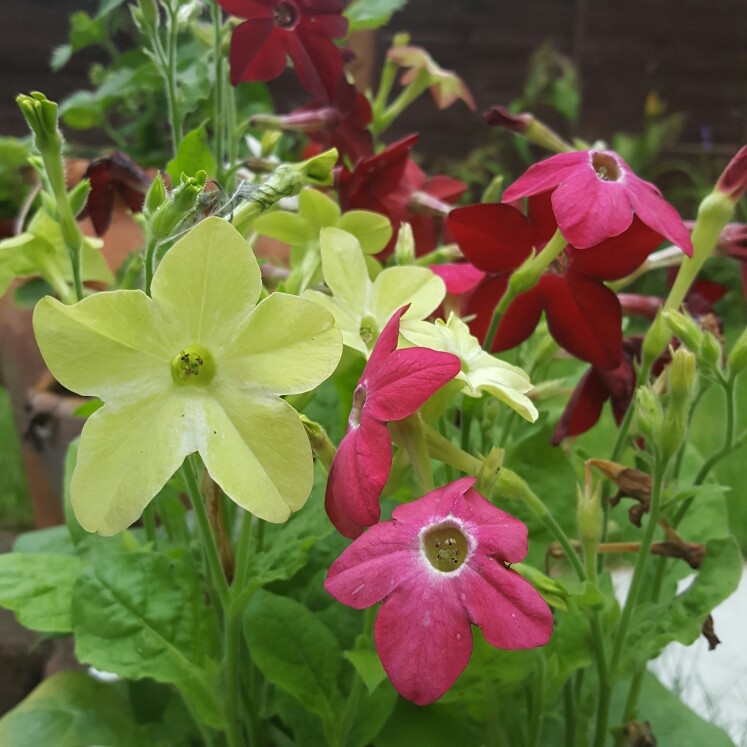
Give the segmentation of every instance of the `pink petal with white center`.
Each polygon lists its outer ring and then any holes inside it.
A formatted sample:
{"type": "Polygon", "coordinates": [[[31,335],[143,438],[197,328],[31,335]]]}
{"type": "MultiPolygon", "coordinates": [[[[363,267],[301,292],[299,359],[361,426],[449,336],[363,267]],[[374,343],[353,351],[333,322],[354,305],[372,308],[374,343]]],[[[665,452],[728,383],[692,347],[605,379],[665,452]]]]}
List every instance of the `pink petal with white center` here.
{"type": "Polygon", "coordinates": [[[430,396],[459,373],[461,369],[460,360],[454,355],[425,348],[409,348],[394,351],[378,369],[368,374],[366,383],[367,395],[365,408],[371,416],[385,422],[400,420],[412,414],[427,401],[430,396]]]}
{"type": "Polygon", "coordinates": [[[633,219],[633,210],[628,197],[625,181],[605,181],[599,178],[590,163],[587,166],[576,170],[563,181],[552,194],[552,204],[559,228],[568,242],[579,249],[591,247],[611,237],[621,234],[630,226],[633,219]]]}
{"type": "Polygon", "coordinates": [[[379,498],[389,477],[392,461],[391,437],[385,424],[367,416],[364,408],[360,425],[349,432],[341,442],[331,467],[325,495],[325,507],[331,521],[342,535],[352,539],[360,535],[365,527],[376,524],[380,517],[379,498]]]}
{"type": "Polygon", "coordinates": [[[381,601],[400,585],[411,581],[418,583],[417,577],[423,572],[418,530],[389,521],[374,525],[352,543],[335,561],[330,568],[325,581],[325,589],[340,602],[357,609],[363,609],[381,601]]]}
{"type": "Polygon", "coordinates": [[[654,186],[643,180],[635,178],[628,182],[628,193],[633,209],[642,222],[666,238],[673,244],[679,247],[687,256],[692,257],[693,249],[690,235],[679,214],[658,192],[654,186]]]}
{"type": "Polygon", "coordinates": [[[472,651],[472,635],[469,618],[459,598],[459,585],[445,574],[424,569],[423,574],[399,586],[386,598],[379,612],[375,625],[375,637],[376,647],[383,666],[396,690],[404,697],[418,705],[426,705],[436,700],[446,692],[468,664],[472,651]]]}
{"type": "Polygon", "coordinates": [[[454,502],[451,514],[461,520],[466,531],[475,539],[479,553],[490,555],[507,562],[516,563],[523,561],[528,549],[528,530],[523,522],[493,505],[474,489],[469,489],[454,502]]]}
{"type": "Polygon", "coordinates": [[[580,165],[588,163],[589,157],[588,152],[580,151],[569,153],[562,153],[551,157],[532,166],[503,193],[502,202],[511,202],[526,196],[540,193],[554,188],[573,172],[578,169],[580,165]]]}
{"type": "Polygon", "coordinates": [[[486,641],[492,645],[502,649],[512,650],[531,648],[544,645],[548,642],[553,630],[552,614],[548,606],[536,590],[516,572],[507,568],[499,561],[484,556],[467,563],[463,573],[459,574],[457,579],[464,604],[473,623],[481,627],[486,641]]]}
{"type": "Polygon", "coordinates": [[[430,265],[429,269],[443,280],[446,286],[447,293],[459,295],[473,291],[485,277],[485,273],[478,269],[468,262],[461,262],[457,263],[448,263],[437,265],[430,265]]]}

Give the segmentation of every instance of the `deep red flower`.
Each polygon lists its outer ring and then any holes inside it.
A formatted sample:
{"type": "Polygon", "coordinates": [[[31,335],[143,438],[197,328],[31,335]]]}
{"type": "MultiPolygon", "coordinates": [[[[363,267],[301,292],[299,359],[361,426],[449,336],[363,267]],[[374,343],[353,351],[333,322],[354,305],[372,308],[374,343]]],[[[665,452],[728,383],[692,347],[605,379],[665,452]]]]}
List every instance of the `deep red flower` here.
{"type": "MultiPolygon", "coordinates": [[[[502,316],[493,345],[493,352],[513,348],[531,336],[544,310],[551,334],[560,345],[573,355],[603,368],[611,369],[620,365],[622,352],[621,311],[617,297],[603,282],[625,277],[638,267],[662,240],[662,236],[635,218],[625,233],[583,250],[568,245],[533,288],[517,296],[502,316]]],[[[505,204],[482,204],[452,210],[446,225],[471,264],[488,274],[467,301],[465,313],[476,316],[471,323],[472,333],[484,341],[495,308],[506,289],[509,277],[529,256],[534,247],[541,252],[556,229],[549,196],[545,194],[529,199],[528,218],[515,208],[505,204]]]]}
{"type": "Polygon", "coordinates": [[[361,159],[373,154],[373,137],[369,128],[372,118],[372,111],[368,99],[343,77],[340,82],[334,101],[328,103],[317,101],[295,110],[286,116],[264,115],[257,115],[250,120],[250,126],[266,126],[304,133],[324,150],[333,146],[344,157],[355,163],[361,159]]]}
{"type": "Polygon", "coordinates": [[[336,185],[342,210],[365,209],[385,214],[392,223],[394,234],[389,244],[382,254],[389,254],[395,245],[401,222],[406,221],[412,225],[417,255],[422,255],[432,251],[437,245],[440,225],[439,218],[445,216],[451,209],[451,205],[466,191],[466,185],[460,181],[444,176],[427,178],[423,171],[410,159],[409,154],[418,139],[418,135],[411,135],[388,146],[378,154],[363,159],[351,170],[344,166],[339,172],[336,185]]]}
{"type": "Polygon", "coordinates": [[[379,498],[388,479],[392,463],[392,440],[386,424],[410,416],[420,408],[434,392],[457,375],[461,367],[459,359],[451,354],[418,347],[397,350],[400,320],[406,309],[406,305],[389,320],[377,341],[355,391],[347,433],[340,444],[331,467],[326,491],[325,506],[330,519],[341,534],[350,538],[358,537],[365,527],[375,524],[380,518],[379,498]]]}
{"type": "Polygon", "coordinates": [[[132,212],[140,212],[151,181],[146,172],[122,152],[116,152],[90,162],[83,177],[89,179],[92,188],[85,207],[80,217],[90,217],[97,235],[102,236],[107,230],[111,222],[114,205],[115,195],[119,195],[132,212]]]}
{"type": "Polygon", "coordinates": [[[234,85],[241,81],[268,81],[277,78],[285,70],[287,57],[292,60],[296,74],[302,86],[319,100],[328,101],[333,99],[343,73],[343,57],[341,49],[331,40],[344,37],[348,29],[348,21],[342,14],[343,0],[217,0],[228,13],[247,20],[236,28],[232,36],[230,53],[231,79],[234,85]]]}
{"type": "Polygon", "coordinates": [[[690,236],[678,213],[662,196],[654,185],[637,177],[621,157],[613,151],[589,150],[558,154],[533,165],[504,192],[503,202],[511,202],[530,195],[550,194],[552,207],[559,228],[568,242],[579,249],[586,249],[625,232],[630,226],[635,216],[644,224],[670,241],[691,257],[693,251],[690,236]]]}
{"type": "Polygon", "coordinates": [[[554,628],[550,609],[535,589],[507,564],[520,562],[527,553],[527,527],[519,520],[492,505],[474,489],[474,478],[463,478],[393,510],[393,520],[374,525],[346,549],[330,568],[324,588],[339,601],[360,610],[382,601],[374,631],[377,651],[385,670],[400,695],[422,706],[442,697],[466,666],[472,653],[472,624],[480,627],[488,644],[510,651],[546,645],[554,628]]]}

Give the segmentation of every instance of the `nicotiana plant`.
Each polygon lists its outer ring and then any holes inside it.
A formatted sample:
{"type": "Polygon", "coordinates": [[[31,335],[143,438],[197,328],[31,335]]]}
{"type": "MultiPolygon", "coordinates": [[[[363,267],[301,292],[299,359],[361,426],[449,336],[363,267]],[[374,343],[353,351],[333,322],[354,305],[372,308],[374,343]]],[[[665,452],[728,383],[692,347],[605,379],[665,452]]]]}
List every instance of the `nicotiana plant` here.
{"type": "MultiPolygon", "coordinates": [[[[735,244],[734,210],[747,188],[747,148],[734,157],[688,227],[662,193],[606,147],[572,146],[530,115],[513,116],[514,132],[555,153],[531,166],[502,194],[494,184],[481,204],[463,204],[466,185],[448,176],[428,176],[411,158],[417,135],[388,144],[381,137],[403,110],[429,91],[437,108],[476,105],[464,81],[400,34],[385,58],[376,92],[360,92],[346,74],[348,35],[383,25],[402,2],[315,0],[141,0],[130,8],[139,47],[130,59],[133,75],[147,62],[164,105],[154,118],[171,136],[171,153],[155,175],[141,170],[125,147],[94,161],[79,184],[67,184],[58,106],[39,92],[17,97],[33,136],[39,194],[18,236],[0,242],[0,284],[4,290],[18,278],[43,278],[45,291],[32,312],[36,341],[50,372],[64,389],[87,398],[81,436],[69,445],[64,486],[65,526],[23,534],[0,560],[0,602],[31,630],[72,641],[82,670],[54,674],[0,720],[0,745],[50,744],[353,747],[428,744],[595,747],[655,744],[731,744],[725,734],[687,709],[645,667],[669,642],[719,644],[711,611],[736,589],[743,565],[713,468],[747,442],[739,389],[747,362],[747,333],[721,326],[712,288],[699,279],[718,247],[735,244]],[[105,260],[111,212],[125,204],[142,230],[141,248],[112,272],[105,260]],[[265,84],[290,67],[311,101],[286,115],[268,111],[265,84]],[[635,283],[664,265],[675,269],[666,299],[643,294],[635,283]],[[697,448],[691,435],[720,398],[719,436],[697,448]],[[631,587],[621,602],[612,589],[611,568],[632,565],[631,587]],[[79,219],[87,214],[103,238],[83,236],[79,219]],[[209,85],[190,90],[190,82],[207,61],[209,85]]],[[[91,24],[115,22],[126,28],[125,4],[105,2],[91,24]]]]}

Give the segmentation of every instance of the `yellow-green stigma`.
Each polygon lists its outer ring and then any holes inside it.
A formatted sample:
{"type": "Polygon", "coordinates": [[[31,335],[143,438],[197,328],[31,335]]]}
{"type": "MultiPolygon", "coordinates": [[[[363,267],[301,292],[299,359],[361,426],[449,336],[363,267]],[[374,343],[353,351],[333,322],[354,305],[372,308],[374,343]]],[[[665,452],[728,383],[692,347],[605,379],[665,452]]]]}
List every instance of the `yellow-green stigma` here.
{"type": "Polygon", "coordinates": [[[367,316],[362,319],[359,332],[361,338],[368,348],[372,349],[379,335],[379,330],[375,319],[371,316],[367,316]]]}
{"type": "Polygon", "coordinates": [[[171,366],[172,378],[176,384],[189,384],[206,385],[211,382],[215,374],[215,364],[211,355],[204,346],[197,344],[188,346],[182,350],[172,359],[171,366]]]}
{"type": "Polygon", "coordinates": [[[451,572],[457,570],[466,559],[468,551],[468,540],[459,529],[453,526],[438,525],[431,528],[422,536],[423,550],[428,560],[435,569],[444,572],[451,572]]]}

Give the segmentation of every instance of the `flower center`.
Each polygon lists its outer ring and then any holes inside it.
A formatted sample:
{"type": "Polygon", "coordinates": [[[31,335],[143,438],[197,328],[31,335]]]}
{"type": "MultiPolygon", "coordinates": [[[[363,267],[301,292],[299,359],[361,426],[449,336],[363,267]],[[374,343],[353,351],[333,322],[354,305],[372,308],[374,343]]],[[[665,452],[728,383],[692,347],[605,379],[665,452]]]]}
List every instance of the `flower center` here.
{"type": "Polygon", "coordinates": [[[206,385],[211,382],[215,374],[215,364],[211,355],[205,347],[196,343],[183,349],[172,359],[171,366],[172,378],[176,384],[191,384],[206,385]]]}
{"type": "Polygon", "coordinates": [[[622,171],[617,161],[613,156],[603,152],[594,152],[591,161],[593,167],[599,179],[603,181],[620,181],[623,175],[622,171]]]}
{"type": "Polygon", "coordinates": [[[286,29],[293,29],[296,25],[299,19],[299,15],[298,10],[295,4],[289,0],[284,0],[277,4],[274,10],[274,22],[276,26],[286,29]]]}
{"type": "Polygon", "coordinates": [[[423,550],[427,559],[436,570],[448,573],[457,570],[464,562],[467,556],[468,542],[463,533],[456,527],[448,525],[437,525],[426,531],[422,537],[423,550]]]}
{"type": "Polygon", "coordinates": [[[367,316],[362,319],[359,331],[361,338],[368,348],[371,349],[377,340],[379,333],[378,326],[375,319],[371,316],[367,316]]]}
{"type": "Polygon", "coordinates": [[[360,426],[360,419],[363,407],[364,407],[367,393],[364,385],[359,384],[355,390],[351,410],[349,417],[349,426],[352,428],[360,426]]]}

